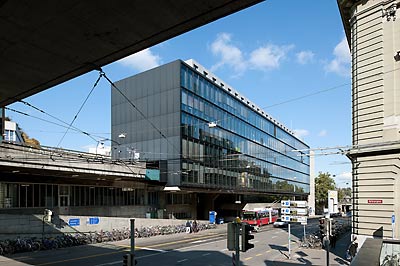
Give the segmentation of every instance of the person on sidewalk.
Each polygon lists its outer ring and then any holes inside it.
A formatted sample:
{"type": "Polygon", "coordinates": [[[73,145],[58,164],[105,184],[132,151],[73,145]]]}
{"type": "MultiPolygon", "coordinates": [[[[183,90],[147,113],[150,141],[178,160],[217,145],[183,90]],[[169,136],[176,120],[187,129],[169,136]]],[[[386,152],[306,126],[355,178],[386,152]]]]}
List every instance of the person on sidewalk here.
{"type": "Polygon", "coordinates": [[[358,247],[358,243],[356,242],[357,238],[355,236],[353,240],[350,244],[347,250],[347,252],[349,255],[350,261],[352,261],[352,260],[355,256],[357,252],[358,247]]]}
{"type": "Polygon", "coordinates": [[[334,233],[335,234],[331,235],[330,240],[330,244],[331,248],[335,248],[336,247],[337,235],[334,233]]]}
{"type": "Polygon", "coordinates": [[[198,231],[197,225],[197,221],[195,219],[192,224],[192,232],[195,233],[198,231]]]}

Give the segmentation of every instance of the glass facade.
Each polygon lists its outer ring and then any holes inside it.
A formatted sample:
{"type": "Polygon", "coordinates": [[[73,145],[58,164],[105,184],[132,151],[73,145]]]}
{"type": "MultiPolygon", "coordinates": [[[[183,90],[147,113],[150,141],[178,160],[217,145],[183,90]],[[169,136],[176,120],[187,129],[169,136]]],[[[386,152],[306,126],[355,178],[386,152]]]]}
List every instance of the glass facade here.
{"type": "Polygon", "coordinates": [[[221,88],[216,82],[212,81],[193,69],[182,63],[180,72],[181,98],[182,174],[182,185],[210,187],[221,187],[226,189],[249,190],[263,192],[302,193],[309,193],[309,157],[303,153],[294,150],[308,149],[308,146],[286,131],[253,109],[239,96],[235,96],[221,88]],[[215,122],[217,127],[209,127],[208,122],[215,122]]]}

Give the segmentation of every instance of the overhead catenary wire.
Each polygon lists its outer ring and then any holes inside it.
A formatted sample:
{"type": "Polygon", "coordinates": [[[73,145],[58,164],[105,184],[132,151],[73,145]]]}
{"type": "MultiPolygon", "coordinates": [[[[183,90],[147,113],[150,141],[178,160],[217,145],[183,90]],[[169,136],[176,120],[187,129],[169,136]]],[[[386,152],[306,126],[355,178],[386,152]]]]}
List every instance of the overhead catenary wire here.
{"type": "Polygon", "coordinates": [[[59,142],[56,146],[56,147],[60,147],[61,144],[69,130],[72,126],[75,121],[86,103],[94,90],[103,76],[104,76],[104,72],[100,71],[99,74],[99,75],[92,88],[87,96],[81,105],[79,109],[71,122],[68,127],[66,131],[62,137],[59,142]]]}
{"type": "MultiPolygon", "coordinates": [[[[97,141],[92,135],[87,132],[84,131],[72,125],[70,125],[66,122],[54,116],[35,106],[34,106],[28,102],[21,100],[18,101],[22,103],[24,103],[23,104],[32,108],[44,114],[49,116],[54,119],[64,124],[69,126],[74,130],[83,134],[91,138],[96,141],[97,141]]],[[[60,126],[62,126],[61,124],[60,126]]]]}

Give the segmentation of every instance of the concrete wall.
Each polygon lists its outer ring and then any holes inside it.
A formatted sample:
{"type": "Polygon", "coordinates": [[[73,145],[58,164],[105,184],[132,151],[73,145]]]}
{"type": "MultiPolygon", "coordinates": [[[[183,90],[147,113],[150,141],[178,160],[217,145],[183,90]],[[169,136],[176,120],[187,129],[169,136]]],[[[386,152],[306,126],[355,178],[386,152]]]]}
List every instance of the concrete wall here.
{"type": "MultiPolygon", "coordinates": [[[[352,7],[351,20],[348,22],[351,28],[351,40],[353,91],[353,148],[349,155],[353,162],[353,232],[362,243],[366,237],[377,237],[392,238],[391,215],[395,214],[398,220],[400,216],[400,163],[399,159],[400,135],[400,60],[396,60],[394,56],[400,49],[400,20],[394,18],[394,14],[398,16],[399,12],[400,0],[387,1],[370,0],[359,2],[352,7]]],[[[400,238],[399,221],[394,231],[395,238],[400,238]]]]}
{"type": "MultiPolygon", "coordinates": [[[[102,230],[107,231],[111,231],[114,229],[122,229],[130,227],[130,218],[105,217],[87,216],[76,216],[62,215],[54,217],[53,222],[51,223],[43,222],[43,215],[20,215],[2,214],[0,217],[0,239],[13,239],[17,237],[39,237],[63,233],[84,233],[98,231],[102,230]],[[89,224],[89,218],[98,218],[99,224],[89,224]],[[72,226],[69,225],[71,221],[77,221],[78,218],[80,225],[72,226]]],[[[154,226],[180,225],[185,224],[186,220],[166,219],[157,219],[135,218],[135,228],[154,226]]]]}

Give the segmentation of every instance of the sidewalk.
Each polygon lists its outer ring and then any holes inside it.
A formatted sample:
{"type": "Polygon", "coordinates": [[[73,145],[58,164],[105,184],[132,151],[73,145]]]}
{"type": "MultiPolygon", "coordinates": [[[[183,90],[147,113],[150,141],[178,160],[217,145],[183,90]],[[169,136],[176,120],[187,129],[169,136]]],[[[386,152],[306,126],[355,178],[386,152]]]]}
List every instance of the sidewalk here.
{"type": "MultiPolygon", "coordinates": [[[[326,265],[326,250],[322,249],[311,249],[300,247],[296,244],[292,244],[291,259],[288,258],[287,251],[279,256],[275,258],[266,265],[270,266],[281,266],[304,265],[326,265]]],[[[348,265],[351,263],[345,259],[346,250],[350,243],[350,232],[346,232],[341,238],[337,240],[336,247],[330,250],[329,259],[329,265],[348,265]]]]}

